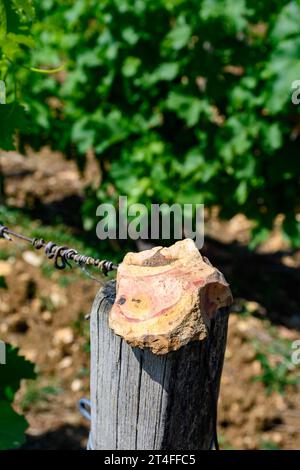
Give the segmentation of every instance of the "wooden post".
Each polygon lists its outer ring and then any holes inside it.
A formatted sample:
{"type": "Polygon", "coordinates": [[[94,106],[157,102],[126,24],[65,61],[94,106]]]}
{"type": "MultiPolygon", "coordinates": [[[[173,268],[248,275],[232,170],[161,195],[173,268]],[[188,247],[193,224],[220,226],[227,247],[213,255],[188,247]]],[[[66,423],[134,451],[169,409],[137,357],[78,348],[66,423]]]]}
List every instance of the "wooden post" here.
{"type": "Polygon", "coordinates": [[[162,355],[155,355],[148,349],[143,350],[129,345],[109,328],[108,316],[116,296],[115,281],[110,281],[99,292],[94,302],[91,315],[91,402],[92,406],[91,443],[93,449],[118,450],[190,450],[211,449],[213,441],[215,413],[227,336],[228,307],[219,309],[212,324],[208,337],[201,341],[192,341],[179,349],[162,355]]]}

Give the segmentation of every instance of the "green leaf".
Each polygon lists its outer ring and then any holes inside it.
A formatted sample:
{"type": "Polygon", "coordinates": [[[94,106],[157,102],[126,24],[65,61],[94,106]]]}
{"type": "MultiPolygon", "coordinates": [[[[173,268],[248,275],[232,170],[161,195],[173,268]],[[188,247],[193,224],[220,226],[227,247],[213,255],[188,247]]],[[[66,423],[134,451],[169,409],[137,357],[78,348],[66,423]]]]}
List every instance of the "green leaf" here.
{"type": "Polygon", "coordinates": [[[131,45],[135,45],[138,42],[139,36],[136,32],[132,27],[127,27],[122,31],[122,35],[123,39],[131,45]]]}
{"type": "Polygon", "coordinates": [[[10,33],[7,34],[6,40],[9,40],[19,45],[24,45],[30,48],[34,47],[35,43],[34,39],[30,36],[22,34],[15,34],[10,32],[10,33]]]}
{"type": "Polygon", "coordinates": [[[15,393],[20,387],[20,383],[22,379],[33,379],[37,376],[34,371],[34,365],[23,357],[18,354],[18,349],[8,345],[6,347],[6,364],[1,366],[0,383],[0,400],[5,400],[12,401],[15,393]]]}
{"type": "Polygon", "coordinates": [[[258,245],[266,241],[268,237],[270,234],[270,229],[268,228],[263,227],[262,225],[259,225],[253,229],[252,232],[251,243],[250,241],[249,247],[251,250],[255,249],[258,245]]]}
{"type": "Polygon", "coordinates": [[[271,125],[266,129],[266,133],[264,139],[265,144],[267,148],[267,150],[271,151],[279,149],[282,145],[282,132],[280,128],[278,123],[275,123],[271,125]]]}
{"type": "Polygon", "coordinates": [[[167,108],[176,112],[180,118],[184,119],[189,127],[194,126],[198,121],[201,113],[205,108],[205,103],[198,99],[188,96],[174,92],[171,92],[168,97],[166,103],[167,108]]]}
{"type": "Polygon", "coordinates": [[[196,148],[195,150],[191,150],[186,157],[184,162],[180,169],[181,172],[183,177],[185,177],[192,176],[195,172],[196,171],[204,167],[205,163],[203,156],[199,152],[196,148]]]}
{"type": "Polygon", "coordinates": [[[300,4],[293,1],[284,6],[278,17],[270,37],[277,43],[282,40],[294,35],[297,36],[299,35],[300,13],[300,4]]]}
{"type": "Polygon", "coordinates": [[[274,51],[263,73],[263,77],[271,80],[271,91],[266,103],[267,108],[271,114],[275,114],[281,111],[287,103],[291,103],[291,87],[293,82],[300,77],[300,34],[299,37],[280,42],[274,51]],[[284,69],[284,75],[282,72],[284,69]]]}
{"type": "Polygon", "coordinates": [[[246,27],[247,21],[247,16],[252,12],[247,9],[246,0],[241,0],[237,2],[236,0],[204,0],[201,5],[200,15],[202,19],[207,20],[214,20],[218,19],[225,23],[226,23],[226,30],[233,27],[234,31],[238,31],[242,30],[246,27]]]}
{"type": "MultiPolygon", "coordinates": [[[[4,22],[6,22],[6,31],[8,32],[12,32],[18,34],[20,31],[20,17],[16,12],[15,5],[13,1],[9,0],[1,0],[1,2],[4,6],[4,8],[6,20],[4,18],[4,22]]],[[[1,12],[3,15],[3,8],[1,12]]]]}
{"type": "Polygon", "coordinates": [[[247,182],[245,181],[241,181],[237,188],[236,193],[235,193],[237,201],[239,205],[243,205],[246,202],[248,194],[247,182]]]}
{"type": "Polygon", "coordinates": [[[177,75],[179,71],[179,64],[175,62],[173,63],[163,63],[157,68],[153,74],[156,78],[156,81],[160,80],[164,80],[169,81],[174,79],[177,75]]]}
{"type": "Polygon", "coordinates": [[[186,46],[190,38],[191,34],[191,27],[187,24],[178,24],[169,32],[165,39],[164,43],[165,47],[171,48],[175,50],[179,50],[186,46]]]}
{"type": "Polygon", "coordinates": [[[72,129],[71,135],[72,141],[78,144],[79,151],[82,153],[86,152],[94,146],[96,132],[94,128],[92,128],[89,118],[86,116],[84,116],[75,123],[72,129]]]}
{"type": "Polygon", "coordinates": [[[2,149],[7,150],[11,150],[15,148],[15,132],[18,130],[26,130],[28,126],[28,122],[25,110],[22,106],[17,103],[7,104],[8,105],[0,104],[0,145],[2,149]]]}
{"type": "Polygon", "coordinates": [[[0,450],[19,448],[18,447],[24,443],[25,439],[24,433],[28,426],[28,424],[24,417],[14,411],[11,404],[12,403],[16,392],[19,388],[22,379],[33,379],[37,376],[34,371],[34,365],[23,357],[18,354],[18,349],[13,347],[10,345],[6,345],[6,363],[0,366],[0,440],[0,450]]]}
{"type": "Polygon", "coordinates": [[[151,73],[146,73],[143,77],[141,82],[147,85],[147,87],[155,85],[157,82],[162,81],[170,81],[174,79],[177,75],[179,71],[178,63],[174,63],[170,62],[172,63],[163,63],[156,69],[151,73]]]}
{"type": "Polygon", "coordinates": [[[122,69],[122,73],[125,77],[129,78],[134,76],[135,74],[136,76],[137,71],[141,64],[141,60],[139,58],[130,56],[132,57],[127,57],[125,61],[124,62],[122,69]]]}
{"type": "Polygon", "coordinates": [[[26,21],[33,21],[33,20],[35,16],[34,2],[31,0],[13,0],[14,5],[17,11],[21,12],[26,18],[26,21]]]}
{"type": "Polygon", "coordinates": [[[4,2],[1,0],[0,3],[0,45],[1,47],[1,43],[4,39],[6,35],[7,31],[7,18],[5,6],[4,2]]]}
{"type": "MultiPolygon", "coordinates": [[[[0,400],[0,450],[16,449],[22,445],[25,441],[25,436],[24,434],[28,426],[28,424],[25,418],[14,411],[10,404],[6,401],[0,400]]],[[[2,366],[0,366],[2,371],[2,366]]]]}

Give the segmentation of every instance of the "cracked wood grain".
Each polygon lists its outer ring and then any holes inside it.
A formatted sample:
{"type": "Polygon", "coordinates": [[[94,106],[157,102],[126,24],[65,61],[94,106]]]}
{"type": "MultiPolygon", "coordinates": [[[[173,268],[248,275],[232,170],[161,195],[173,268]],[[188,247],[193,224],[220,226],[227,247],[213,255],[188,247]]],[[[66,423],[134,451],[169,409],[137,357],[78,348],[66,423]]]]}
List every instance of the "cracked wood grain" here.
{"type": "Polygon", "coordinates": [[[125,340],[118,336],[109,328],[108,317],[116,296],[115,281],[110,281],[100,290],[95,299],[91,316],[91,386],[92,420],[91,427],[94,449],[119,450],[186,450],[209,449],[213,438],[213,418],[211,390],[218,397],[220,380],[226,343],[228,313],[226,308],[220,309],[215,318],[214,336],[208,340],[190,342],[177,351],[162,355],[155,355],[148,349],[141,349],[130,346],[125,340]]]}

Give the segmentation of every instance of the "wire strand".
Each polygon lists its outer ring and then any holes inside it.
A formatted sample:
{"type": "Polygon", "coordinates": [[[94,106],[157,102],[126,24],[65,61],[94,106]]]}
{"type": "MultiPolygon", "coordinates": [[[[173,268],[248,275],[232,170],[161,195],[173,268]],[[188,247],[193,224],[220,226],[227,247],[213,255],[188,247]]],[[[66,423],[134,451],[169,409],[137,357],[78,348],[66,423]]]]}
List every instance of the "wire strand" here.
{"type": "Polygon", "coordinates": [[[60,270],[64,269],[68,266],[71,267],[70,261],[72,261],[79,265],[86,275],[95,281],[100,283],[102,282],[88,272],[84,265],[93,266],[100,270],[106,276],[111,271],[118,270],[118,265],[109,260],[103,260],[82,254],[81,254],[76,250],[67,246],[61,245],[61,246],[51,241],[47,242],[41,238],[32,238],[16,232],[3,225],[0,225],[0,238],[3,238],[9,241],[13,241],[13,237],[29,243],[37,250],[44,249],[44,252],[48,259],[53,259],[55,268],[60,270]]]}

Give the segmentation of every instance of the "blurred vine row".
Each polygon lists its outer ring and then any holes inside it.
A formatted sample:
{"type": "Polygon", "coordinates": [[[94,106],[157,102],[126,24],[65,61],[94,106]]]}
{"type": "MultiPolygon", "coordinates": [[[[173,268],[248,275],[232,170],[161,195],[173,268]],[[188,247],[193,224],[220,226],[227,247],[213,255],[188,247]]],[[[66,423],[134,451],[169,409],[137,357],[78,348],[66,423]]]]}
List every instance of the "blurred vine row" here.
{"type": "MultiPolygon", "coordinates": [[[[37,149],[46,144],[76,160],[80,168],[84,168],[87,152],[93,152],[101,167],[102,183],[98,189],[89,188],[83,209],[84,226],[88,231],[95,226],[95,207],[102,201],[116,201],[119,194],[128,195],[129,202],[204,203],[206,207],[219,206],[221,217],[229,218],[240,212],[255,222],[251,245],[255,246],[267,237],[278,214],[284,214],[283,233],[295,247],[300,242],[299,203],[299,163],[300,106],[291,103],[292,83],[300,77],[300,0],[255,1],[251,0],[86,0],[41,0],[35,4],[37,19],[32,26],[32,1],[2,1],[3,5],[13,4],[23,13],[9,34],[9,41],[2,48],[1,71],[12,68],[9,81],[16,80],[20,94],[14,113],[7,117],[0,130],[1,148],[12,148],[14,128],[19,128],[18,141],[22,148],[29,144],[37,149]],[[56,67],[63,63],[64,69],[53,75],[35,74],[28,69],[56,67]],[[23,112],[20,103],[29,111],[25,125],[23,112]]],[[[9,97],[13,97],[13,85],[8,82],[9,97]]]]}

